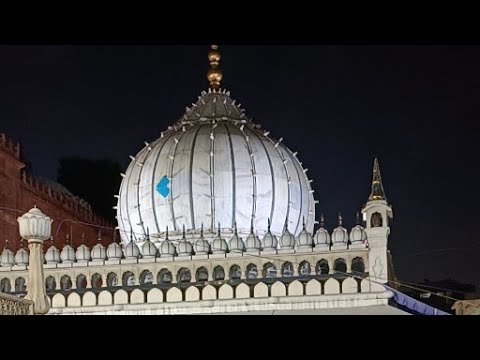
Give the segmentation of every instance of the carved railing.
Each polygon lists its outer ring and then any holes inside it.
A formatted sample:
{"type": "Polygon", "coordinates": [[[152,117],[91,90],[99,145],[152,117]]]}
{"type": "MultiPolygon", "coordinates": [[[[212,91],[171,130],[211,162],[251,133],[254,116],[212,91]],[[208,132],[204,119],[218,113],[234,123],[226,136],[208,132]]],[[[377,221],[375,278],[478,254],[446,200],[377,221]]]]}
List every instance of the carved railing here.
{"type": "Polygon", "coordinates": [[[6,294],[0,293],[0,315],[33,315],[33,302],[28,300],[18,298],[18,297],[6,294]]]}

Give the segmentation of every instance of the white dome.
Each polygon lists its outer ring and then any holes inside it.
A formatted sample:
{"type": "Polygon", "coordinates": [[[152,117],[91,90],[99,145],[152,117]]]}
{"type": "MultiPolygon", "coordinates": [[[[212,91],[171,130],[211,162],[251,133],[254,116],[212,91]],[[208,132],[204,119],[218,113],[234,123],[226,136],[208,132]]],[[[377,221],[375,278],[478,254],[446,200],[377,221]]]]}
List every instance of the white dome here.
{"type": "Polygon", "coordinates": [[[242,238],[238,235],[238,231],[235,225],[234,236],[230,239],[229,244],[229,246],[230,252],[235,253],[243,253],[245,250],[245,245],[242,238]]]}
{"type": "Polygon", "coordinates": [[[159,249],[160,255],[161,258],[166,257],[170,257],[175,256],[176,252],[176,249],[172,242],[167,238],[167,239],[162,242],[159,249]]]}
{"type": "Polygon", "coordinates": [[[325,228],[321,227],[321,229],[320,227],[315,235],[314,240],[316,246],[330,246],[331,240],[330,234],[329,233],[325,228]]]}
{"type": "Polygon", "coordinates": [[[270,220],[267,234],[264,236],[263,240],[263,244],[264,250],[269,251],[276,250],[278,246],[278,240],[276,236],[271,233],[270,224],[270,220]]]}
{"type": "Polygon", "coordinates": [[[367,235],[364,228],[360,225],[356,225],[351,231],[350,235],[350,239],[352,243],[365,243],[367,239],[367,235]]]}
{"type": "Polygon", "coordinates": [[[158,250],[156,246],[147,238],[147,241],[143,244],[142,249],[143,258],[148,259],[156,258],[158,250]]]}
{"type": "Polygon", "coordinates": [[[253,228],[250,234],[247,238],[245,242],[246,252],[250,252],[257,251],[261,250],[262,245],[260,240],[257,235],[253,234],[253,228]]]}
{"type": "MultiPolygon", "coordinates": [[[[124,245],[129,243],[127,233],[144,234],[147,228],[153,229],[154,237],[164,237],[167,226],[172,230],[173,239],[180,239],[182,225],[189,231],[199,229],[202,223],[213,229],[219,222],[226,231],[222,236],[228,235],[237,222],[240,236],[247,237],[253,219],[255,230],[261,234],[267,233],[267,218],[272,220],[272,234],[281,236],[286,218],[295,236],[302,231],[302,217],[306,218],[308,231],[313,231],[315,212],[313,195],[307,176],[296,156],[279,141],[274,140],[245,116],[243,112],[227,94],[220,92],[202,94],[197,103],[173,126],[163,133],[161,137],[141,150],[131,163],[122,181],[117,209],[117,218],[124,245]]],[[[135,242],[142,242],[141,238],[135,238],[135,242]]]]}
{"type": "Polygon", "coordinates": [[[340,244],[347,244],[349,240],[348,232],[342,225],[343,220],[341,216],[339,216],[339,222],[338,226],[333,232],[332,237],[332,241],[334,246],[340,244]]]}
{"type": "Polygon", "coordinates": [[[185,237],[178,242],[177,246],[178,256],[182,257],[183,256],[191,256],[193,253],[193,248],[192,244],[188,241],[187,241],[185,237]]]}
{"type": "Polygon", "coordinates": [[[122,249],[120,245],[114,242],[109,245],[107,249],[107,256],[109,260],[118,260],[122,259],[123,255],[122,249]]]}
{"type": "Polygon", "coordinates": [[[12,266],[14,265],[15,261],[14,255],[12,251],[6,248],[5,247],[0,257],[1,263],[1,264],[3,267],[12,266]]]}
{"type": "Polygon", "coordinates": [[[93,261],[101,261],[105,260],[106,256],[106,252],[105,248],[102,244],[98,243],[93,248],[91,252],[91,256],[93,261]]]}
{"type": "Polygon", "coordinates": [[[201,233],[201,234],[199,239],[195,242],[195,251],[196,255],[208,255],[210,252],[210,245],[208,241],[204,238],[203,229],[203,227],[201,233]]]}
{"type": "Polygon", "coordinates": [[[212,244],[212,250],[213,254],[225,254],[227,251],[228,253],[228,245],[225,239],[221,237],[221,234],[219,229],[219,232],[217,236],[214,240],[212,244]]]}
{"type": "Polygon", "coordinates": [[[29,252],[24,248],[20,248],[17,252],[15,256],[15,262],[16,264],[21,266],[25,266],[29,264],[29,252]]]}
{"type": "Polygon", "coordinates": [[[281,248],[284,249],[290,249],[290,250],[294,249],[295,243],[295,237],[289,232],[288,228],[285,227],[284,232],[281,237],[280,242],[281,248]]]}
{"type": "Polygon", "coordinates": [[[305,227],[304,228],[300,234],[297,239],[297,245],[299,249],[303,249],[312,248],[313,246],[313,238],[311,234],[311,233],[308,232],[305,227]]]}
{"type": "Polygon", "coordinates": [[[47,264],[56,264],[60,263],[61,260],[60,255],[60,251],[53,245],[51,246],[50,246],[45,254],[45,260],[47,264]]]}
{"type": "Polygon", "coordinates": [[[76,257],[75,256],[75,252],[73,248],[69,245],[68,244],[64,246],[60,255],[61,259],[63,263],[70,263],[75,262],[76,257]]]}
{"type": "Polygon", "coordinates": [[[127,259],[137,259],[140,255],[140,251],[138,247],[133,240],[125,247],[124,251],[126,260],[127,259]]]}
{"type": "Polygon", "coordinates": [[[76,257],[78,262],[86,262],[90,261],[90,257],[91,253],[89,248],[85,245],[82,244],[82,245],[78,247],[76,253],[76,257]]]}

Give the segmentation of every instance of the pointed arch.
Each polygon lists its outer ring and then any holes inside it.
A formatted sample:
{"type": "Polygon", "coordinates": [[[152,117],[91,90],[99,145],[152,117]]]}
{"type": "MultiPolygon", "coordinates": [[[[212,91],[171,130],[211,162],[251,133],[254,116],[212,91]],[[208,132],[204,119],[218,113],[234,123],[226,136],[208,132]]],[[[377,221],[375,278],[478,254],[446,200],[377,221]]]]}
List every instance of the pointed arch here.
{"type": "Polygon", "coordinates": [[[60,281],[61,289],[63,291],[70,291],[72,288],[72,284],[73,284],[71,279],[70,276],[66,275],[63,275],[60,281]]]}
{"type": "Polygon", "coordinates": [[[85,275],[83,274],[81,274],[77,276],[76,281],[76,286],[77,290],[82,290],[86,289],[87,285],[87,279],[85,275]]]}
{"type": "Polygon", "coordinates": [[[213,271],[213,280],[216,281],[221,281],[225,280],[225,272],[224,268],[220,266],[216,266],[213,271]]]}
{"type": "Polygon", "coordinates": [[[56,281],[54,277],[52,276],[48,276],[45,280],[46,291],[48,292],[52,292],[55,291],[56,287],[56,281]]]}
{"type": "Polygon", "coordinates": [[[316,274],[319,275],[328,275],[330,271],[330,267],[328,261],[325,259],[321,259],[321,260],[317,262],[316,269],[316,274]]]}
{"type": "Polygon", "coordinates": [[[240,266],[236,265],[232,265],[229,272],[229,276],[230,280],[240,280],[242,275],[240,266]]]}

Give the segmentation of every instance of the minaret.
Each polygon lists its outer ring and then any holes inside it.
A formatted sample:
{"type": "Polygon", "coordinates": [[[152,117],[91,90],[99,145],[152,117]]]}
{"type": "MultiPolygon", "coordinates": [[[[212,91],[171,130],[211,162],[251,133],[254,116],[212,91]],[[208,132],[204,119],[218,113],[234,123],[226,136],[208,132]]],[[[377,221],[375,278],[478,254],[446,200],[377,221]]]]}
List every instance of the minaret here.
{"type": "Polygon", "coordinates": [[[388,238],[390,233],[389,220],[393,218],[393,212],[391,207],[387,201],[382,181],[378,159],[374,159],[373,176],[371,189],[371,193],[366,204],[362,210],[363,217],[366,222],[366,230],[369,247],[369,273],[373,280],[382,283],[388,283],[388,238]]]}
{"type": "Polygon", "coordinates": [[[216,90],[220,88],[221,82],[223,78],[223,74],[219,66],[221,58],[221,54],[218,50],[218,45],[212,45],[211,50],[208,55],[210,63],[210,68],[207,74],[207,78],[210,84],[210,88],[216,90]]]}

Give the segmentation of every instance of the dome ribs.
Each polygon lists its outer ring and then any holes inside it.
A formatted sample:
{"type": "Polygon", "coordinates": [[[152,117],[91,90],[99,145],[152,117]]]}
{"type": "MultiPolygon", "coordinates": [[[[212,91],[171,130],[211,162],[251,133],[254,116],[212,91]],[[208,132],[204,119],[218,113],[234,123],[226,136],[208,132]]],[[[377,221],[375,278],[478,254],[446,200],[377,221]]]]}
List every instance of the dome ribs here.
{"type": "MultiPolygon", "coordinates": [[[[279,151],[278,147],[279,146],[275,147],[276,142],[267,135],[267,136],[264,137],[274,146],[275,150],[281,159],[283,163],[284,170],[285,170],[286,177],[288,180],[288,184],[287,182],[288,188],[288,202],[286,218],[286,223],[289,224],[290,211],[291,205],[291,180],[287,165],[285,161],[287,161],[286,160],[282,152],[279,151]]],[[[295,230],[294,235],[296,232],[295,230]]]]}
{"type": "Polygon", "coordinates": [[[209,163],[210,171],[210,182],[211,200],[210,198],[211,206],[211,230],[215,229],[215,196],[215,162],[214,164],[215,158],[214,152],[215,148],[215,126],[213,123],[210,138],[211,143],[210,152],[210,165],[209,163]]]}
{"type": "Polygon", "coordinates": [[[125,209],[127,209],[125,216],[125,218],[121,218],[124,225],[124,230],[132,232],[133,230],[133,225],[135,222],[131,220],[130,212],[127,210],[130,208],[129,203],[129,198],[131,194],[130,185],[131,187],[131,177],[133,172],[132,170],[134,166],[134,162],[132,161],[129,166],[126,172],[126,174],[122,175],[124,178],[123,182],[124,181],[126,186],[125,201],[125,209]],[[125,222],[122,220],[126,220],[128,227],[125,227],[125,222]]]}
{"type": "Polygon", "coordinates": [[[265,145],[263,141],[261,139],[259,135],[254,130],[250,129],[251,134],[257,138],[262,147],[265,152],[266,157],[268,160],[272,182],[272,193],[271,197],[272,199],[272,203],[270,215],[269,220],[269,227],[271,227],[271,219],[273,219],[275,208],[275,189],[276,191],[275,176],[272,161],[269,155],[265,145]]]}
{"type": "MultiPolygon", "coordinates": [[[[170,133],[172,134],[169,134],[167,139],[162,143],[159,149],[158,153],[154,162],[154,165],[152,173],[151,186],[151,199],[153,207],[152,210],[154,217],[155,223],[157,230],[157,234],[161,234],[161,230],[158,219],[158,215],[156,210],[155,201],[155,196],[156,190],[155,192],[156,183],[155,179],[157,167],[163,149],[170,139],[172,136],[173,138],[174,133],[170,133]]],[[[163,140],[164,136],[162,136],[163,140]]]]}
{"type": "Polygon", "coordinates": [[[171,219],[173,226],[175,232],[179,231],[176,221],[174,205],[173,199],[174,181],[174,173],[175,157],[178,147],[180,141],[183,137],[185,133],[182,131],[179,137],[174,137],[174,143],[171,148],[169,157],[170,161],[170,165],[169,169],[170,169],[168,177],[170,181],[170,190],[168,200],[170,206],[171,214],[171,219]]]}
{"type": "Polygon", "coordinates": [[[224,127],[225,127],[229,142],[231,160],[232,162],[232,228],[236,228],[236,197],[237,193],[236,186],[236,181],[235,160],[235,155],[230,131],[227,126],[224,122],[224,127]]]}
{"type": "Polygon", "coordinates": [[[252,180],[253,184],[252,205],[252,213],[251,218],[253,223],[255,222],[257,206],[257,184],[256,171],[255,160],[251,145],[249,136],[245,134],[245,129],[244,125],[240,125],[239,129],[242,134],[244,138],[246,143],[246,147],[249,154],[250,155],[252,180]]]}
{"type": "MultiPolygon", "coordinates": [[[[297,225],[295,233],[297,232],[301,224],[300,222],[301,222],[300,218],[302,217],[303,211],[303,193],[304,192],[300,191],[300,214],[297,225]]],[[[302,182],[302,178],[299,170],[297,165],[293,164],[299,183],[300,187],[302,182]]],[[[303,215],[303,220],[302,227],[305,231],[305,219],[303,215]]],[[[283,150],[288,152],[283,146],[282,148],[283,150]]],[[[285,163],[285,166],[287,166],[287,163],[285,163]]],[[[305,177],[304,175],[304,180],[306,180],[305,177]]],[[[279,140],[278,145],[280,142],[279,140]]]]}
{"type": "Polygon", "coordinates": [[[136,165],[140,165],[140,170],[139,168],[138,175],[136,188],[137,194],[137,205],[138,213],[141,225],[143,229],[144,234],[146,233],[143,219],[142,218],[141,208],[140,189],[140,183],[144,167],[143,166],[143,165],[151,153],[151,149],[150,146],[146,146],[141,154],[137,157],[136,161],[136,165]]]}
{"type": "MultiPolygon", "coordinates": [[[[189,173],[190,199],[190,208],[192,220],[192,228],[194,229],[196,228],[194,207],[193,190],[193,168],[194,156],[194,152],[192,151],[190,155],[189,169],[189,173]]],[[[192,145],[191,149],[194,149],[195,147],[198,135],[203,127],[205,125],[200,125],[196,131],[194,137],[192,141],[192,145]]]]}

